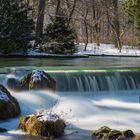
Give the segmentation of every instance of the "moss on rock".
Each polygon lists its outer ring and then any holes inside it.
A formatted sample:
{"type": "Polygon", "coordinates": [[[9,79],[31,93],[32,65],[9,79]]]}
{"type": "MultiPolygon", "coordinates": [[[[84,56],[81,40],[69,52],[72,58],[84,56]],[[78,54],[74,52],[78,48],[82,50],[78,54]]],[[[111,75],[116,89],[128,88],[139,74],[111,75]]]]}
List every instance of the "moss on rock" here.
{"type": "Polygon", "coordinates": [[[42,120],[39,118],[44,116],[40,114],[39,115],[27,116],[21,118],[20,120],[19,127],[24,131],[30,134],[30,135],[44,137],[58,137],[63,135],[65,126],[65,123],[63,119],[57,118],[57,119],[53,121],[54,120],[42,120]]]}
{"type": "Polygon", "coordinates": [[[93,131],[91,136],[94,138],[104,140],[124,140],[131,139],[135,137],[135,135],[132,130],[120,131],[112,129],[106,126],[104,126],[100,128],[94,131],[93,131]]]}
{"type": "Polygon", "coordinates": [[[26,75],[22,78],[21,79],[19,82],[20,84],[20,88],[23,90],[40,89],[45,89],[53,91],[55,91],[56,87],[56,81],[47,73],[43,71],[39,70],[33,70],[32,72],[26,75]]]}

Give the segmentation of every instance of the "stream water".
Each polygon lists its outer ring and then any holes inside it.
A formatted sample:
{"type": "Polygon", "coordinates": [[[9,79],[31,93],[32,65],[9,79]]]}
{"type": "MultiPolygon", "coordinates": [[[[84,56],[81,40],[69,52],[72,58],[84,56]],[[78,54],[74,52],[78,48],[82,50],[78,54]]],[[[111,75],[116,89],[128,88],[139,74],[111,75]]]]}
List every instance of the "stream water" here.
{"type": "MultiPolygon", "coordinates": [[[[59,114],[63,118],[65,119],[68,124],[66,129],[65,134],[60,140],[86,140],[84,139],[91,140],[90,131],[94,130],[101,126],[106,125],[115,129],[125,130],[126,129],[131,129],[135,132],[139,133],[140,131],[139,125],[140,121],[139,115],[140,111],[140,63],[139,65],[140,58],[122,58],[118,57],[114,58],[110,57],[89,57],[91,58],[75,59],[17,59],[1,58],[0,69],[0,83],[6,86],[7,80],[11,77],[20,78],[34,69],[41,69],[47,72],[55,79],[57,84],[56,89],[56,93],[54,94],[44,91],[15,92],[9,89],[12,95],[16,97],[19,102],[21,109],[21,116],[30,114],[34,113],[40,109],[50,109],[59,114]]],[[[0,139],[7,140],[5,139],[12,140],[26,140],[39,139],[39,138],[26,135],[22,131],[18,129],[18,124],[19,118],[17,118],[4,121],[0,121],[0,127],[8,128],[9,132],[0,134],[0,139]]]]}

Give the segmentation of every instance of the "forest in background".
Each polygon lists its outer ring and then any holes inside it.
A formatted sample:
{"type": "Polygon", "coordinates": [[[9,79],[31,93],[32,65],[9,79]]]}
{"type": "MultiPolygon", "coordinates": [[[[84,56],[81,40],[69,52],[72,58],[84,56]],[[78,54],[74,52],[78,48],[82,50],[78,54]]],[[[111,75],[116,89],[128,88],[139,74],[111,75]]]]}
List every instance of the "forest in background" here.
{"type": "MultiPolygon", "coordinates": [[[[140,0],[15,0],[15,5],[18,5],[19,9],[17,8],[17,13],[23,13],[17,16],[24,17],[24,21],[28,21],[30,19],[29,23],[30,25],[27,30],[27,24],[25,27],[26,32],[30,33],[31,31],[32,37],[28,37],[27,41],[35,39],[35,47],[38,46],[42,50],[48,52],[48,51],[58,53],[64,52],[71,53],[75,52],[75,43],[77,44],[81,43],[85,43],[85,51],[88,43],[96,43],[98,47],[101,43],[110,44],[114,44],[116,48],[118,48],[120,52],[123,45],[135,46],[139,47],[140,18],[140,5],[139,7],[140,0]],[[47,47],[41,47],[47,43],[47,47]],[[59,50],[53,48],[61,48],[59,50]],[[25,3],[20,5],[19,3],[25,3]],[[20,10],[21,6],[23,10],[20,10]],[[22,16],[25,14],[27,16],[22,16]]],[[[1,0],[0,12],[2,10],[4,3],[6,6],[9,1],[9,8],[13,0],[1,0]]],[[[4,37],[0,37],[0,42],[3,41],[4,49],[7,44],[4,43],[5,40],[2,40],[4,37]]],[[[16,21],[14,26],[16,25],[19,17],[13,16],[12,17],[11,21],[16,17],[16,21]]],[[[16,13],[15,9],[8,9],[7,7],[3,9],[6,11],[12,10],[16,13]]],[[[3,28],[3,26],[0,26],[0,33],[3,28]]],[[[7,12],[7,16],[12,15],[12,14],[7,12]]],[[[23,24],[18,28],[22,28],[25,24],[23,24]]],[[[11,48],[11,41],[9,44],[9,48],[11,48]]],[[[0,16],[1,17],[3,16],[1,12],[0,16]]],[[[25,41],[24,46],[27,44],[25,41]]],[[[20,41],[18,45],[19,47],[20,41]]],[[[26,50],[27,48],[23,49],[26,50]]]]}

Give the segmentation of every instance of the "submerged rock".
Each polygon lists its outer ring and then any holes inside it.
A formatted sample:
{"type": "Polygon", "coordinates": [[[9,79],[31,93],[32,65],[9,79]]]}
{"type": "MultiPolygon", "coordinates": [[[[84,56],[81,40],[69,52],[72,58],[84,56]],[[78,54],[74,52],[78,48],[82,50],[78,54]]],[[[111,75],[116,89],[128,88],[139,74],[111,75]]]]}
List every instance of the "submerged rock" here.
{"type": "Polygon", "coordinates": [[[123,133],[126,138],[130,138],[135,137],[135,135],[132,130],[125,130],[123,133]]]}
{"type": "Polygon", "coordinates": [[[7,81],[7,84],[8,88],[12,89],[13,90],[18,90],[20,88],[19,81],[17,79],[13,78],[9,78],[7,81]]]}
{"type": "Polygon", "coordinates": [[[7,132],[7,129],[3,128],[0,128],[0,133],[7,132]]]}
{"type": "Polygon", "coordinates": [[[19,115],[20,113],[20,108],[18,103],[16,99],[12,96],[11,95],[10,93],[4,86],[0,85],[0,120],[3,120],[15,117],[19,115]]]}
{"type": "Polygon", "coordinates": [[[135,135],[132,130],[120,131],[112,129],[106,126],[104,126],[96,130],[92,133],[92,137],[97,139],[106,140],[124,140],[131,139],[135,137],[135,135]]]}
{"type": "Polygon", "coordinates": [[[23,77],[20,81],[20,85],[21,89],[27,90],[36,89],[45,89],[53,91],[55,91],[56,87],[56,81],[47,73],[43,71],[39,70],[33,70],[32,72],[23,77]]]}
{"type": "Polygon", "coordinates": [[[24,131],[30,134],[30,135],[37,136],[46,137],[50,138],[54,137],[54,138],[62,136],[64,132],[65,127],[65,123],[63,119],[60,119],[58,115],[54,113],[50,112],[44,112],[46,113],[41,113],[34,115],[22,117],[20,120],[19,127],[24,131]]]}

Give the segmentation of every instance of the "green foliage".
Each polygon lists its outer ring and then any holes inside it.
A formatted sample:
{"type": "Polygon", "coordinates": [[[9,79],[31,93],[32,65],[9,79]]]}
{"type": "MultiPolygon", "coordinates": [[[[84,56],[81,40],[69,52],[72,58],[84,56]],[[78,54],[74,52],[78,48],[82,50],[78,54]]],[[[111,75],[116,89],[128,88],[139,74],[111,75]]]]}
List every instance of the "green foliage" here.
{"type": "Polygon", "coordinates": [[[62,54],[74,53],[75,51],[75,46],[74,42],[75,36],[75,32],[67,25],[68,21],[68,19],[65,14],[61,11],[60,10],[57,16],[52,18],[52,23],[48,24],[47,28],[46,29],[45,34],[44,41],[48,43],[48,47],[46,51],[52,50],[51,51],[53,52],[51,53],[62,54]]]}
{"type": "Polygon", "coordinates": [[[129,21],[129,22],[133,24],[137,30],[137,34],[136,34],[138,37],[138,44],[140,44],[140,0],[126,0],[124,4],[125,11],[128,13],[129,21]]]}
{"type": "Polygon", "coordinates": [[[7,54],[15,52],[26,53],[27,49],[27,46],[32,37],[33,23],[33,21],[31,17],[31,9],[28,4],[25,0],[0,0],[0,46],[1,52],[7,54]]]}

